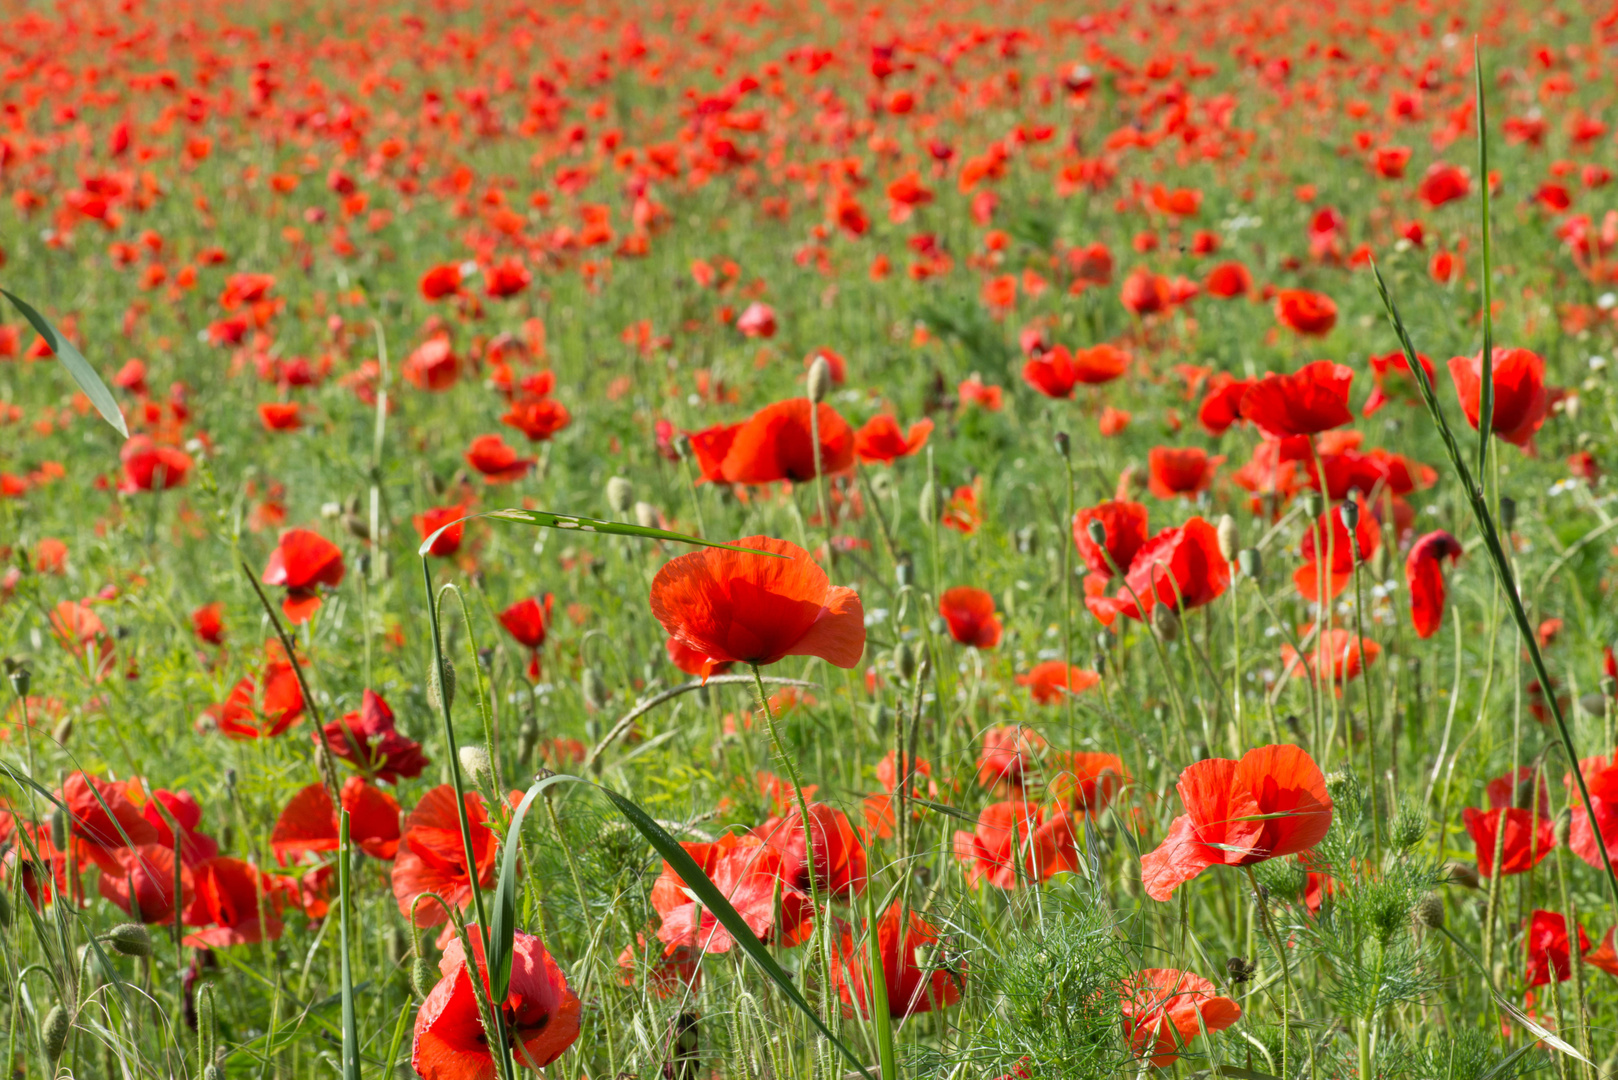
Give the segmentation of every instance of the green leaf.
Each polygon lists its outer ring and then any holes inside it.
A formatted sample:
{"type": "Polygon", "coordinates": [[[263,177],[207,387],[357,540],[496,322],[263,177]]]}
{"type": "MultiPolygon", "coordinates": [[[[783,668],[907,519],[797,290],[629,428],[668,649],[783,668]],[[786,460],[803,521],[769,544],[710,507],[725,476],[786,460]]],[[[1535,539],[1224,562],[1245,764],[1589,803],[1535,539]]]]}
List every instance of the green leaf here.
{"type": "MultiPolygon", "coordinates": [[[[748,958],[769,977],[779,990],[866,1080],[877,1080],[844,1043],[835,1036],[801,994],[788,973],[783,969],[725,896],[678,841],[633,801],[611,789],[571,775],[558,774],[541,782],[583,782],[604,794],[686,884],[689,891],[729,932],[748,958]]],[[[536,785],[524,799],[529,799],[540,785],[536,785]]]]}
{"type": "MultiPolygon", "coordinates": [[[[870,1011],[878,1051],[879,1065],[882,1080],[898,1080],[898,1071],[893,1022],[887,994],[885,967],[881,951],[878,927],[880,912],[870,903],[872,896],[867,890],[867,929],[868,965],[867,982],[869,987],[870,1011]]],[[[900,942],[904,940],[905,928],[900,926],[900,942]]]]}
{"type": "Polygon", "coordinates": [[[681,543],[763,555],[778,558],[787,557],[773,552],[710,541],[676,532],[581,516],[557,514],[549,512],[511,508],[495,510],[469,515],[447,524],[423,540],[417,554],[425,557],[438,537],[449,528],[477,518],[492,518],[559,530],[634,537],[681,543]]]}
{"type": "Polygon", "coordinates": [[[119,406],[92,366],[74,345],[57,332],[51,324],[33,307],[7,290],[0,289],[0,294],[9,299],[43,339],[109,425],[127,440],[130,434],[119,406]]]}
{"type": "Polygon", "coordinates": [[[565,774],[558,774],[535,782],[527,791],[513,814],[504,844],[501,872],[497,883],[488,942],[488,972],[490,1001],[505,1001],[512,969],[516,920],[516,893],[521,830],[525,816],[536,797],[546,788],[556,783],[578,779],[565,774]]]}

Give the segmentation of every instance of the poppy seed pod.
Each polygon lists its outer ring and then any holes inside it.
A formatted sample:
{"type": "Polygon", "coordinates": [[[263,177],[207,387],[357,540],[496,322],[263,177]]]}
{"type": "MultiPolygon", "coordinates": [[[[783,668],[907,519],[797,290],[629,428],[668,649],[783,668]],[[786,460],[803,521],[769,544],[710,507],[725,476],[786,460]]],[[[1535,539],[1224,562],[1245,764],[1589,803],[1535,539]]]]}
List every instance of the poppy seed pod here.
{"type": "Polygon", "coordinates": [[[1238,553],[1238,565],[1242,575],[1251,579],[1257,580],[1262,575],[1262,557],[1258,548],[1245,548],[1238,553]]]}
{"type": "Polygon", "coordinates": [[[1053,437],[1053,441],[1055,448],[1060,455],[1065,459],[1069,458],[1070,454],[1070,436],[1065,432],[1057,432],[1053,437]]]}
{"type": "Polygon", "coordinates": [[[9,680],[14,690],[19,697],[25,698],[31,687],[31,666],[26,659],[15,657],[5,657],[4,665],[9,680]]]}
{"type": "Polygon", "coordinates": [[[614,476],[607,481],[605,490],[609,506],[614,513],[625,514],[630,511],[634,503],[633,494],[633,485],[626,477],[614,476]]]}
{"type": "Polygon", "coordinates": [[[1357,528],[1359,521],[1360,505],[1358,501],[1356,492],[1350,491],[1349,496],[1341,505],[1339,511],[1344,527],[1351,532],[1357,528]]]}
{"type": "MultiPolygon", "coordinates": [[[[1091,541],[1099,547],[1105,548],[1107,540],[1107,531],[1104,523],[1097,518],[1091,518],[1086,525],[1087,532],[1091,541]]],[[[1118,569],[1123,570],[1128,568],[1120,567],[1118,569]]]]}
{"type": "Polygon", "coordinates": [[[655,528],[658,524],[658,512],[655,506],[647,502],[637,501],[634,505],[634,517],[637,525],[643,528],[655,528]]]}
{"type": "Polygon", "coordinates": [[[54,1065],[62,1055],[71,1026],[71,1017],[65,1006],[59,1003],[50,1010],[41,1026],[41,1040],[47,1059],[54,1065]]]}
{"type": "Polygon", "coordinates": [[[823,355],[817,355],[810,366],[807,378],[807,395],[810,401],[817,404],[825,400],[832,386],[832,375],[829,363],[823,355]]]}
{"type": "Polygon", "coordinates": [[[1180,631],[1181,621],[1179,616],[1175,609],[1166,604],[1160,603],[1152,608],[1151,614],[1152,624],[1157,633],[1166,641],[1176,640],[1180,631]]]}
{"type": "Polygon", "coordinates": [[[456,692],[456,675],[454,666],[448,658],[444,658],[442,662],[443,684],[444,693],[440,694],[440,668],[438,662],[429,665],[427,691],[428,702],[435,708],[442,709],[453,708],[456,692]]]}
{"type": "Polygon", "coordinates": [[[1240,550],[1239,531],[1236,521],[1230,514],[1220,516],[1216,529],[1216,535],[1220,552],[1227,562],[1235,561],[1240,550]]]}
{"type": "Polygon", "coordinates": [[[1438,929],[1444,927],[1444,906],[1441,898],[1435,893],[1428,893],[1419,900],[1415,906],[1413,914],[1417,922],[1429,928],[1438,929]]]}
{"type": "Polygon", "coordinates": [[[107,939],[116,951],[123,955],[138,957],[151,956],[153,949],[150,933],[145,926],[137,923],[125,923],[114,927],[107,935],[107,939]]]}

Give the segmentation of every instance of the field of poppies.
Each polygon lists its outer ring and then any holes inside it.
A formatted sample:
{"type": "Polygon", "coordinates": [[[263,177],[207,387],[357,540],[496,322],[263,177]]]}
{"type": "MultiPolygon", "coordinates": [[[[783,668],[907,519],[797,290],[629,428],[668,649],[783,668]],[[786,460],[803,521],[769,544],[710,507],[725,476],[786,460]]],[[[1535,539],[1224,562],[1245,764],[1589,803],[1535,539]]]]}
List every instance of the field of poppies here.
{"type": "Polygon", "coordinates": [[[509,1080],[1240,1078],[1244,1080],[1586,1080],[1618,1074],[1618,579],[1618,393],[1618,9],[1613,0],[1055,3],[1044,0],[486,4],[460,0],[20,0],[0,12],[0,1028],[5,1077],[509,1080]]]}

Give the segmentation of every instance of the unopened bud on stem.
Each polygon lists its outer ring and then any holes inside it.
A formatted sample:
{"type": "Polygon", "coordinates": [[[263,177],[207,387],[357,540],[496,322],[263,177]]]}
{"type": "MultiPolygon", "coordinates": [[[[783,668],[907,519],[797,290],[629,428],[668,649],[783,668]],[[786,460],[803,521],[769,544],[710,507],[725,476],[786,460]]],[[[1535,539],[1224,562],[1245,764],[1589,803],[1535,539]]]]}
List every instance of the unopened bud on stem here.
{"type": "Polygon", "coordinates": [[[812,403],[823,402],[830,392],[832,384],[832,375],[829,363],[823,355],[817,355],[810,366],[807,379],[807,396],[812,403]]]}
{"type": "Polygon", "coordinates": [[[1218,522],[1216,532],[1218,545],[1222,556],[1227,563],[1235,560],[1240,549],[1239,532],[1235,519],[1229,513],[1221,516],[1218,522]]]}
{"type": "Polygon", "coordinates": [[[607,481],[606,488],[606,494],[608,503],[613,512],[621,515],[629,512],[633,505],[633,485],[626,477],[614,476],[607,481]]]}

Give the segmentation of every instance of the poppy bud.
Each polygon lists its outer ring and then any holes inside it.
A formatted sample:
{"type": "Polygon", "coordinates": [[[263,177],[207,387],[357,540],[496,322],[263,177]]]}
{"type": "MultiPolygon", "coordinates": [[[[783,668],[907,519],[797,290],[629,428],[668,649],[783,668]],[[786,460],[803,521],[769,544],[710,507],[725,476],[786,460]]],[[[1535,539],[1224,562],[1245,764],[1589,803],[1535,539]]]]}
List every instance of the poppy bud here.
{"type": "Polygon", "coordinates": [[[895,566],[895,575],[897,586],[902,589],[911,586],[914,582],[914,565],[908,555],[902,555],[895,566]]]}
{"type": "Polygon", "coordinates": [[[1258,548],[1245,548],[1238,553],[1238,564],[1241,574],[1245,577],[1256,580],[1262,575],[1262,557],[1258,548]]]}
{"type": "Polygon", "coordinates": [[[4,668],[15,692],[20,697],[25,698],[31,687],[31,666],[27,659],[19,657],[5,657],[4,662],[4,668]]]}
{"type": "Polygon", "coordinates": [[[146,927],[137,923],[125,923],[114,927],[107,935],[107,939],[116,951],[125,956],[143,957],[151,955],[153,950],[151,936],[146,927]]]}
{"type": "Polygon", "coordinates": [[[812,403],[823,402],[831,390],[832,376],[829,364],[823,355],[817,355],[810,366],[807,379],[807,396],[812,403]]]}
{"type": "Polygon", "coordinates": [[[1106,527],[1099,518],[1091,518],[1086,525],[1088,535],[1092,542],[1099,547],[1105,548],[1107,541],[1106,527]]]}
{"type": "Polygon", "coordinates": [[[1565,848],[1568,844],[1571,826],[1571,810],[1565,807],[1555,819],[1553,826],[1553,835],[1556,846],[1565,848]]]}
{"type": "Polygon", "coordinates": [[[1592,692],[1581,696],[1579,700],[1579,707],[1585,714],[1595,717],[1600,717],[1604,715],[1606,699],[1602,694],[1592,692]]]}
{"type": "Polygon", "coordinates": [[[1428,893],[1419,900],[1415,906],[1413,913],[1417,922],[1430,928],[1439,929],[1444,926],[1444,906],[1441,898],[1435,893],[1428,893]]]}
{"type": "Polygon", "coordinates": [[[647,502],[637,501],[634,505],[634,515],[637,525],[643,528],[656,528],[658,523],[658,513],[656,507],[647,502]]]}
{"type": "Polygon", "coordinates": [[[1357,528],[1359,520],[1359,505],[1355,497],[1356,493],[1351,491],[1348,498],[1340,505],[1340,516],[1346,529],[1351,531],[1357,528]]]}
{"type": "Polygon", "coordinates": [[[1604,695],[1609,698],[1618,697],[1618,678],[1611,676],[1603,676],[1600,683],[1601,689],[1604,695]]]}
{"type": "Polygon", "coordinates": [[[674,436],[671,442],[671,446],[677,457],[682,462],[690,461],[691,454],[691,441],[688,435],[682,432],[674,436]]]}
{"type": "Polygon", "coordinates": [[[424,958],[418,956],[412,960],[410,968],[410,978],[412,989],[418,998],[424,1000],[431,992],[436,982],[435,973],[432,965],[424,958]]]}
{"type": "Polygon", "coordinates": [[[1166,604],[1160,603],[1153,607],[1151,614],[1153,628],[1166,641],[1173,641],[1178,637],[1181,621],[1177,612],[1166,604]]]}
{"type": "Polygon", "coordinates": [[[938,515],[938,498],[935,486],[930,479],[923,485],[920,496],[918,510],[921,519],[923,523],[930,526],[934,524],[938,515]]]}
{"type": "Polygon", "coordinates": [[[1302,499],[1306,514],[1312,519],[1319,517],[1324,510],[1323,504],[1324,500],[1319,492],[1312,490],[1308,490],[1303,493],[1302,499]]]}
{"type": "Polygon", "coordinates": [[[1514,528],[1516,517],[1517,504],[1512,497],[1502,495],[1499,499],[1499,511],[1500,523],[1503,530],[1509,533],[1514,528]]]}
{"type": "Polygon", "coordinates": [[[607,704],[610,697],[610,691],[598,670],[592,666],[585,669],[581,679],[581,689],[586,702],[594,709],[603,709],[607,704]]]}
{"type": "Polygon", "coordinates": [[[1475,890],[1479,888],[1480,882],[1479,874],[1475,863],[1450,862],[1445,865],[1445,869],[1448,883],[1475,890]]]}
{"type": "Polygon", "coordinates": [[[1065,432],[1057,432],[1053,438],[1055,448],[1060,455],[1065,459],[1069,458],[1070,454],[1070,436],[1065,432]]]}
{"type": "Polygon", "coordinates": [[[1235,561],[1240,550],[1238,526],[1234,518],[1228,514],[1221,516],[1218,522],[1216,531],[1218,546],[1221,554],[1227,563],[1235,561]]]}
{"type": "Polygon", "coordinates": [[[894,665],[901,678],[907,682],[911,681],[914,677],[917,667],[915,654],[908,643],[900,642],[894,649],[894,665]]]}
{"type": "Polygon", "coordinates": [[[66,746],[72,735],[74,725],[72,716],[66,716],[53,727],[51,737],[58,745],[66,746]]]}
{"type": "Polygon", "coordinates": [[[52,844],[59,851],[65,851],[68,843],[67,822],[62,810],[59,806],[50,814],[50,824],[52,844]]]}
{"type": "Polygon", "coordinates": [[[363,541],[370,541],[371,537],[368,518],[355,511],[347,511],[342,516],[342,522],[345,528],[352,536],[363,541]]]}
{"type": "Polygon", "coordinates": [[[41,1026],[41,1040],[47,1059],[54,1065],[62,1055],[72,1023],[72,1019],[65,1006],[59,1003],[50,1010],[41,1026]]]}
{"type": "Polygon", "coordinates": [[[461,768],[475,779],[480,779],[491,774],[491,761],[487,750],[479,746],[464,746],[457,749],[461,768]]]}
{"type": "Polygon", "coordinates": [[[443,658],[442,663],[444,693],[440,693],[440,667],[438,663],[429,664],[427,695],[429,703],[436,708],[445,709],[452,708],[456,694],[456,675],[454,666],[448,658],[443,658]]]}
{"type": "Polygon", "coordinates": [[[940,616],[935,615],[930,618],[928,623],[930,632],[935,635],[943,635],[947,630],[947,622],[940,616]]]}
{"type": "Polygon", "coordinates": [[[633,485],[626,477],[614,476],[607,481],[606,488],[606,494],[608,503],[613,512],[621,515],[629,512],[633,504],[633,485]]]}

